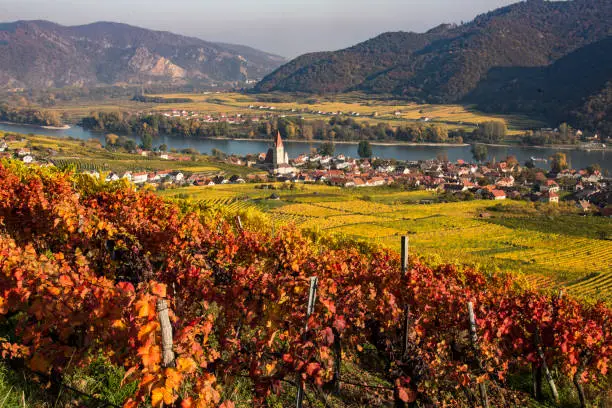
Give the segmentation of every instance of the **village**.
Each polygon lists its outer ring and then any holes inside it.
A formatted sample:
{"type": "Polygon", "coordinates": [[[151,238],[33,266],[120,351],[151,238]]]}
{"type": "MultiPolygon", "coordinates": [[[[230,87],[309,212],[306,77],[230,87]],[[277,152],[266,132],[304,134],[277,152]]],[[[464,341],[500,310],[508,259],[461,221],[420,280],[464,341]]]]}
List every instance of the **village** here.
{"type": "MultiPolygon", "coordinates": [[[[440,158],[435,160],[401,161],[376,158],[351,158],[341,154],[332,156],[315,151],[289,159],[281,137],[278,133],[268,152],[239,157],[234,155],[215,158],[226,164],[247,167],[254,171],[242,176],[225,172],[191,172],[167,169],[155,171],[100,172],[95,169],[81,171],[95,178],[103,177],[108,182],[124,179],[136,185],[162,189],[190,186],[210,187],[221,184],[265,183],[278,182],[297,185],[307,183],[317,183],[344,188],[389,187],[407,190],[423,190],[435,192],[444,199],[456,200],[486,199],[493,200],[524,200],[533,202],[556,203],[565,198],[575,201],[576,205],[585,212],[602,210],[602,213],[609,213],[611,194],[611,179],[604,176],[597,166],[580,170],[566,168],[556,173],[537,168],[535,163],[531,166],[522,165],[512,156],[498,162],[476,163],[459,160],[452,162],[440,158]]],[[[0,141],[0,158],[14,158],[28,164],[37,162],[34,152],[27,148],[11,149],[10,142],[18,140],[10,137],[0,141]]],[[[163,160],[180,162],[193,160],[189,155],[157,151],[147,151],[137,148],[133,154],[163,160]]],[[[53,165],[53,158],[43,158],[37,164],[53,165]]]]}

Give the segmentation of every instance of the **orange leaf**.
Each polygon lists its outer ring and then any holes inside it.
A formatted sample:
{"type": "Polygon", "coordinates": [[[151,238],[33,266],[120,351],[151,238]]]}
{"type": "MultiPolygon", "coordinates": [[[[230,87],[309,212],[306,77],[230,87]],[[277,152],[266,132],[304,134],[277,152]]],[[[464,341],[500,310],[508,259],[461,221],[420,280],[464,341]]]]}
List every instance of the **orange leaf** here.
{"type": "Polygon", "coordinates": [[[146,368],[152,368],[156,365],[161,361],[160,346],[147,346],[142,347],[138,349],[138,354],[141,358],[143,363],[146,368]]]}
{"type": "Polygon", "coordinates": [[[151,285],[151,293],[155,295],[160,297],[165,298],[167,293],[167,285],[165,284],[155,282],[151,282],[150,287],[151,285]]]}
{"type": "Polygon", "coordinates": [[[73,282],[71,278],[66,275],[61,275],[59,279],[59,284],[63,287],[73,286],[73,282]]]}
{"type": "Polygon", "coordinates": [[[221,408],[235,408],[235,404],[231,401],[225,401],[218,407],[221,408]]]}
{"type": "Polygon", "coordinates": [[[40,373],[44,374],[50,371],[51,366],[50,362],[46,360],[44,356],[43,357],[40,353],[36,353],[32,358],[29,363],[30,368],[34,371],[40,373]]]}
{"type": "Polygon", "coordinates": [[[137,338],[142,341],[145,337],[147,337],[150,333],[155,331],[159,328],[159,324],[157,320],[153,320],[145,325],[138,331],[137,338]]]}
{"type": "Polygon", "coordinates": [[[193,399],[190,397],[187,398],[182,400],[181,403],[181,408],[191,408],[193,405],[193,399]]]}
{"type": "Polygon", "coordinates": [[[165,383],[165,387],[168,389],[173,390],[177,390],[180,386],[182,382],[182,375],[176,370],[172,368],[167,368],[165,371],[166,380],[165,383]]]}

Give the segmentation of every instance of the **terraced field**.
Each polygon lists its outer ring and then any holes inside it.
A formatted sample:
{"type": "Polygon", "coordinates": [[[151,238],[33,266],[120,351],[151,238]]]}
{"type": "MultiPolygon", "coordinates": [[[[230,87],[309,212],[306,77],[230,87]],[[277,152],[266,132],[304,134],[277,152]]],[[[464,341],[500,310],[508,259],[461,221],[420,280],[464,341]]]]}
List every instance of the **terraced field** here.
{"type": "Polygon", "coordinates": [[[280,184],[274,186],[275,190],[262,190],[251,184],[171,190],[161,193],[169,197],[179,195],[213,204],[226,204],[233,208],[253,206],[267,213],[276,225],[294,224],[302,228],[346,235],[354,238],[372,241],[399,250],[399,236],[408,234],[412,251],[432,262],[450,262],[474,264],[489,271],[508,271],[524,277],[525,284],[537,288],[557,289],[563,287],[569,292],[590,298],[612,300],[612,242],[609,235],[612,231],[612,220],[599,217],[585,217],[574,215],[549,216],[539,213],[527,203],[506,201],[498,206],[490,201],[425,204],[414,204],[418,201],[436,199],[435,194],[421,191],[406,192],[385,188],[351,190],[319,185],[296,186],[291,190],[280,184]],[[491,218],[481,218],[480,214],[486,211],[492,214],[491,218]],[[268,199],[273,192],[279,200],[268,199]]]}

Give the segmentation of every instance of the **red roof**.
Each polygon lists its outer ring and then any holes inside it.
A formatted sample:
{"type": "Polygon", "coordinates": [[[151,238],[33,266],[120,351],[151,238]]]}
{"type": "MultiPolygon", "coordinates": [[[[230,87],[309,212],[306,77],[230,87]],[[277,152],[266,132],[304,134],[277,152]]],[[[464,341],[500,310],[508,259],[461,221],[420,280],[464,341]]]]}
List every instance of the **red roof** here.
{"type": "Polygon", "coordinates": [[[492,193],[494,197],[505,197],[506,195],[504,191],[500,190],[493,190],[492,193]]]}

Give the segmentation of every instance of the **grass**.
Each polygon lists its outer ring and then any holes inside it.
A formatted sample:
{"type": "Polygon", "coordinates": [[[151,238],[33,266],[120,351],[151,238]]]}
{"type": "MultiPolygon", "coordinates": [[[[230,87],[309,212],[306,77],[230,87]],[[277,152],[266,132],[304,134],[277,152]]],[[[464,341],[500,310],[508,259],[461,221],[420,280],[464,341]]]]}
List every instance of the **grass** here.
{"type": "MultiPolygon", "coordinates": [[[[245,176],[259,171],[242,166],[235,166],[218,161],[206,155],[189,155],[190,159],[195,156],[195,160],[181,161],[164,160],[155,156],[147,157],[121,152],[112,152],[102,148],[98,141],[83,141],[58,138],[36,135],[26,135],[24,141],[10,142],[10,149],[18,149],[28,146],[37,159],[43,158],[49,160],[58,166],[74,165],[78,170],[94,170],[121,173],[127,171],[149,171],[174,170],[189,173],[201,173],[211,175],[221,174],[245,176]]],[[[0,131],[0,139],[7,132],[0,131]]]]}

